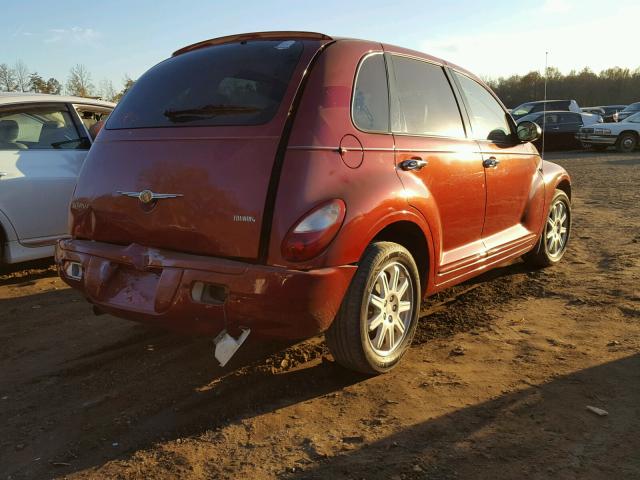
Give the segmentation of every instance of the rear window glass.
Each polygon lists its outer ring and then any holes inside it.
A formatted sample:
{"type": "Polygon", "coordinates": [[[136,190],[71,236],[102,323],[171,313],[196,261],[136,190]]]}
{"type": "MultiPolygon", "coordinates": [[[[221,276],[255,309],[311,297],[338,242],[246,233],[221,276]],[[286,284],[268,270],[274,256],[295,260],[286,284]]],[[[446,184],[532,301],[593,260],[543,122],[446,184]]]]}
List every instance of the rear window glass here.
{"type": "Polygon", "coordinates": [[[106,129],[151,128],[155,127],[233,125],[254,125],[268,122],[277,112],[303,49],[303,42],[291,40],[257,40],[245,42],[207,47],[173,57],[153,67],[138,80],[121,101],[108,120],[106,129]]]}
{"type": "Polygon", "coordinates": [[[358,72],[354,91],[352,113],[354,122],[357,127],[365,131],[384,132],[389,132],[389,112],[388,91],[386,69],[382,53],[370,55],[364,59],[358,72]]]}

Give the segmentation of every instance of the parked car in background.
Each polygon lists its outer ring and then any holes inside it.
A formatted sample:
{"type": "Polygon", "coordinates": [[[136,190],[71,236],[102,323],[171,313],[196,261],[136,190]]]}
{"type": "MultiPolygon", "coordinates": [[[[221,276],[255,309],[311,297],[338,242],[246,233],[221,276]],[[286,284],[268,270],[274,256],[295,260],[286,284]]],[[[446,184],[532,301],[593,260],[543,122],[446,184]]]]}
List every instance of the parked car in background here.
{"type": "Polygon", "coordinates": [[[337,363],[371,375],[394,368],[411,344],[423,298],[523,254],[530,264],[548,266],[559,262],[565,250],[571,226],[570,181],[564,168],[542,160],[531,142],[541,133],[536,123],[523,122],[517,127],[493,92],[479,78],[460,67],[422,53],[376,42],[331,37],[310,32],[263,32],[212,39],[182,48],[141,76],[113,112],[92,149],[78,181],[70,212],[71,238],[59,241],[55,257],[61,277],[93,303],[97,311],[180,330],[215,335],[216,357],[224,364],[249,334],[285,338],[304,338],[323,332],[337,363]]]}
{"type": "Polygon", "coordinates": [[[604,117],[605,113],[605,112],[604,108],[600,107],[584,107],[580,110],[584,113],[599,115],[603,117],[604,117]]]}
{"type": "Polygon", "coordinates": [[[598,107],[604,110],[604,114],[602,116],[604,122],[611,122],[615,121],[614,119],[614,115],[619,112],[625,109],[628,105],[607,105],[598,107]]]}
{"type": "Polygon", "coordinates": [[[618,112],[613,114],[613,119],[615,122],[619,122],[636,113],[640,111],[640,102],[636,102],[629,105],[622,110],[618,112]]]}
{"type": "Polygon", "coordinates": [[[551,111],[544,114],[542,112],[530,114],[520,118],[517,122],[528,121],[533,122],[539,125],[543,130],[542,136],[534,143],[540,151],[544,143],[545,150],[565,149],[577,148],[581,147],[580,142],[576,139],[576,135],[582,126],[587,125],[592,125],[601,122],[601,116],[587,113],[579,113],[564,111],[551,111]]]}
{"type": "Polygon", "coordinates": [[[76,97],[19,93],[0,93],[0,263],[12,263],[53,256],[56,241],[67,233],[68,208],[78,174],[93,140],[89,130],[94,124],[109,115],[115,105],[111,103],[76,97]]]}
{"type": "Polygon", "coordinates": [[[534,113],[545,111],[570,111],[578,113],[582,112],[576,100],[544,100],[542,101],[537,101],[527,102],[520,105],[511,110],[511,114],[514,119],[517,120],[527,115],[534,113]]]}
{"type": "Polygon", "coordinates": [[[630,116],[619,122],[612,122],[599,124],[581,128],[576,137],[585,148],[593,148],[597,150],[604,150],[611,146],[615,146],[618,151],[623,152],[630,152],[636,149],[640,144],[640,111],[634,115],[630,116]]]}

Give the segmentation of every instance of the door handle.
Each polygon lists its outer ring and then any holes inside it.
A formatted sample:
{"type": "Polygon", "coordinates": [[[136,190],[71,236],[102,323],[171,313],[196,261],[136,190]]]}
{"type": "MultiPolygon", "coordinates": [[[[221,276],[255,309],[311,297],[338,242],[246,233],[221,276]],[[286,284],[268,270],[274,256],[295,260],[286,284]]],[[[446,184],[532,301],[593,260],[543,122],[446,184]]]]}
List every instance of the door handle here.
{"type": "Polygon", "coordinates": [[[420,170],[429,163],[425,160],[419,157],[415,157],[404,161],[400,163],[400,168],[405,171],[414,170],[420,170]]]}
{"type": "Polygon", "coordinates": [[[8,175],[8,173],[6,172],[0,172],[0,178],[8,175]]]}
{"type": "Polygon", "coordinates": [[[489,157],[488,159],[483,160],[483,166],[486,168],[495,168],[500,162],[497,158],[493,157],[489,157]]]}

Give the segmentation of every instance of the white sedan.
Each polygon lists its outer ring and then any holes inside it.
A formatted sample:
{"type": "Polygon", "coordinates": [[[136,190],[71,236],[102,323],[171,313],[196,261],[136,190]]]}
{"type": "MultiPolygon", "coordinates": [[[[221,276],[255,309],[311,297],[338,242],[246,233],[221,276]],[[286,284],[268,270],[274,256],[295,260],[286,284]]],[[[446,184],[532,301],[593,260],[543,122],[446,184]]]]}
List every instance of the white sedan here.
{"type": "Polygon", "coordinates": [[[94,125],[107,117],[114,107],[113,103],[77,97],[19,93],[0,93],[0,263],[14,263],[52,256],[56,241],[67,234],[68,205],[76,183],[78,174],[93,140],[94,125]]]}
{"type": "Polygon", "coordinates": [[[576,137],[582,144],[586,148],[592,147],[597,150],[604,150],[610,146],[615,146],[619,152],[630,152],[635,150],[640,144],[640,113],[637,113],[617,123],[604,123],[582,127],[576,135],[576,137]]]}

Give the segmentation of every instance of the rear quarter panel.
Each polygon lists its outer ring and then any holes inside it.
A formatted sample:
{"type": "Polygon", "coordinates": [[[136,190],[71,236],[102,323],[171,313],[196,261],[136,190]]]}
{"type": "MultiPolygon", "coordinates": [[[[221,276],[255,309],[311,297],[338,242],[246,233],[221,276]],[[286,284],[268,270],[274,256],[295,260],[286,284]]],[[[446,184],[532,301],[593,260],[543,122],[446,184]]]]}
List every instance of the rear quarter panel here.
{"type": "Polygon", "coordinates": [[[404,189],[395,171],[393,135],[369,133],[358,130],[351,121],[351,94],[357,67],[361,59],[370,52],[382,52],[382,46],[377,43],[353,40],[341,40],[327,47],[312,70],[294,121],[281,175],[269,245],[268,263],[304,269],[357,263],[368,243],[386,226],[397,221],[407,220],[419,225],[431,246],[429,231],[426,222],[407,202],[404,189]],[[293,264],[282,257],[281,244],[288,231],[305,213],[320,203],[335,198],[343,199],[347,206],[346,216],[341,230],[325,252],[312,260],[293,264]],[[364,147],[362,163],[356,168],[349,167],[342,160],[338,148],[346,134],[355,136],[364,147]]]}

